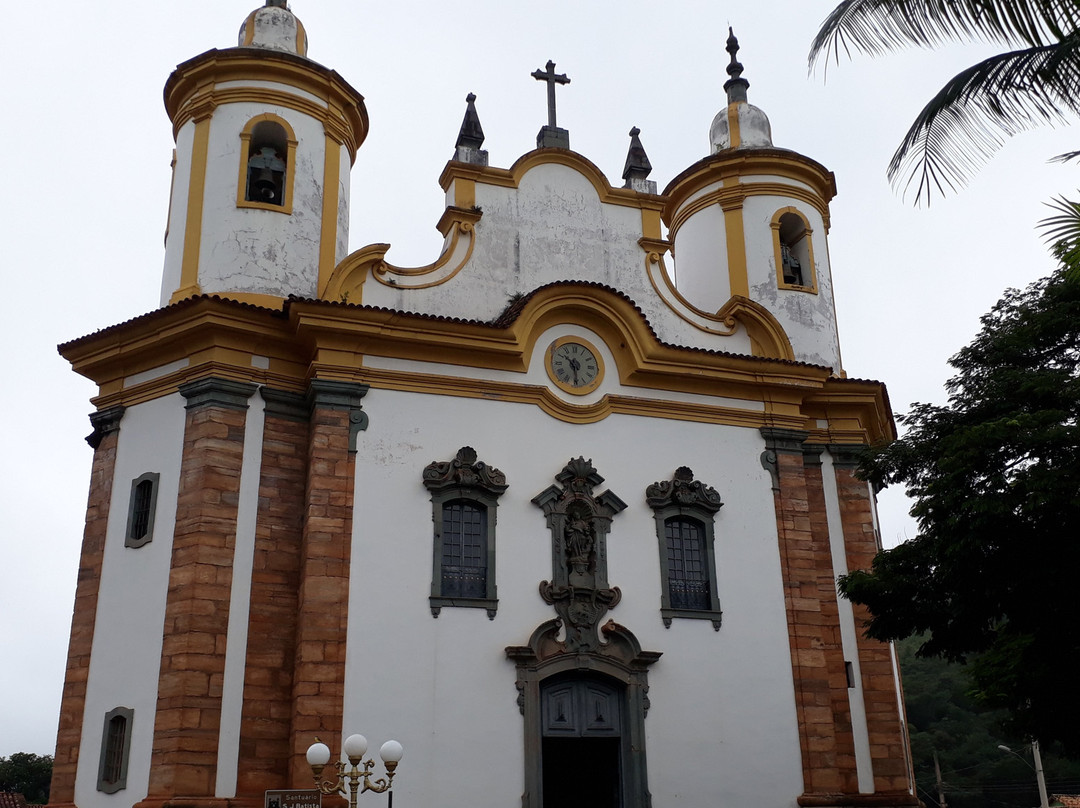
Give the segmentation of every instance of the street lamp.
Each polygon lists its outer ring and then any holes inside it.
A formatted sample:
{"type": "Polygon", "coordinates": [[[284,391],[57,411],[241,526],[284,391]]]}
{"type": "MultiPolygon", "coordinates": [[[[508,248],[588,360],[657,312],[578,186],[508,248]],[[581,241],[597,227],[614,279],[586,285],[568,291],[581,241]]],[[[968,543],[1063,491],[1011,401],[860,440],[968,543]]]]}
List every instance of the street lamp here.
{"type": "Polygon", "coordinates": [[[1031,744],[1032,752],[1035,765],[1033,766],[1021,755],[1006,745],[998,745],[998,749],[1013,755],[1020,759],[1030,768],[1035,769],[1041,804],[1041,808],[1049,808],[1048,798],[1039,745],[1037,740],[1033,740],[1031,744]]]}
{"type": "Polygon", "coordinates": [[[316,786],[320,792],[327,795],[336,794],[345,794],[348,785],[350,808],[356,808],[358,793],[370,791],[380,794],[391,789],[396,768],[403,755],[403,746],[395,740],[389,740],[382,745],[379,752],[387,773],[385,778],[370,779],[376,762],[370,758],[361,765],[361,761],[368,748],[367,739],[362,735],[354,734],[345,739],[342,749],[352,768],[346,769],[346,763],[339,759],[336,763],[337,781],[320,780],[323,770],[330,760],[331,754],[329,747],[318,739],[307,749],[306,758],[312,770],[316,786]]]}

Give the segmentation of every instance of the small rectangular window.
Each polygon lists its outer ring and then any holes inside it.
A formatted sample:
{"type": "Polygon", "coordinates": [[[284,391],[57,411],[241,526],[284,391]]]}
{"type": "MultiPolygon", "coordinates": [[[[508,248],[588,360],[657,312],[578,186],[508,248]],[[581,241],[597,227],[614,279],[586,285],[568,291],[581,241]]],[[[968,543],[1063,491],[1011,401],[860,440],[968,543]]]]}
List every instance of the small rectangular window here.
{"type": "Polygon", "coordinates": [[[126,782],[133,715],[133,710],[123,707],[117,707],[105,715],[99,766],[98,790],[107,793],[113,793],[126,788],[126,782]]]}
{"type": "Polygon", "coordinates": [[[126,547],[139,548],[152,541],[153,529],[160,475],[156,473],[145,473],[132,482],[125,542],[126,547]]]}
{"type": "Polygon", "coordinates": [[[670,604],[673,609],[707,610],[711,608],[709,577],[706,565],[703,533],[699,523],[688,519],[671,518],[665,522],[665,535],[667,546],[670,604]]]}

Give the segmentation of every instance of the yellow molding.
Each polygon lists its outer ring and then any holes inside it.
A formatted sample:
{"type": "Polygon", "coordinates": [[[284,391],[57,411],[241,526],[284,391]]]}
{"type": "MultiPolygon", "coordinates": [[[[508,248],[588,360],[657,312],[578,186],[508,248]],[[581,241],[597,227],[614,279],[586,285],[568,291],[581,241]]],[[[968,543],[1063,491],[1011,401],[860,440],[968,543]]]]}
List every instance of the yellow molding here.
{"type": "Polygon", "coordinates": [[[812,238],[813,231],[807,218],[797,207],[787,206],[776,211],[770,222],[772,233],[774,264],[778,288],[788,290],[805,292],[814,294],[818,294],[817,271],[812,238]],[[807,239],[807,251],[809,267],[810,283],[801,285],[787,283],[783,278],[782,257],[780,234],[780,220],[783,215],[789,213],[796,216],[802,221],[804,229],[803,238],[807,239]]]}
{"type": "Polygon", "coordinates": [[[744,178],[763,175],[774,175],[806,185],[808,190],[769,180],[765,182],[743,181],[740,186],[748,194],[752,188],[755,195],[766,193],[802,197],[819,209],[827,223],[828,219],[828,204],[836,193],[835,178],[832,173],[815,161],[793,152],[774,149],[727,149],[708,157],[689,167],[671,181],[664,192],[663,220],[671,229],[674,221],[691,198],[703,189],[727,176],[744,178]]]}
{"type": "MultiPolygon", "coordinates": [[[[749,284],[743,211],[743,198],[739,197],[737,202],[733,201],[729,204],[722,207],[725,226],[725,236],[729,282],[729,292],[732,297],[749,297],[749,284]]],[[[738,185],[738,177],[725,180],[725,184],[738,185]]]]}
{"type": "Polygon", "coordinates": [[[737,320],[744,326],[751,340],[751,346],[755,355],[779,359],[794,360],[795,356],[792,345],[783,327],[770,311],[758,302],[741,295],[733,295],[717,313],[718,318],[737,320]]]}
{"type": "MultiPolygon", "coordinates": [[[[173,393],[180,381],[214,374],[302,392],[313,377],[361,381],[382,387],[530,403],[561,420],[585,424],[613,413],[748,426],[770,425],[819,431],[817,419],[830,423],[823,440],[849,443],[878,441],[895,434],[884,389],[879,383],[835,379],[827,368],[760,358],[678,348],[658,343],[633,303],[618,295],[592,286],[565,285],[540,289],[526,303],[516,321],[505,328],[318,301],[290,301],[278,312],[206,297],[180,304],[60,347],[77,372],[99,383],[98,405],[130,404],[173,393]],[[463,379],[434,366],[458,366],[524,374],[546,346],[537,344],[555,326],[570,324],[587,329],[607,346],[623,389],[590,406],[571,405],[552,387],[499,378],[463,379]],[[187,358],[188,368],[124,389],[124,378],[187,358]],[[368,355],[427,363],[412,369],[375,369],[364,363],[368,355]],[[269,357],[268,369],[253,368],[251,356],[269,357]],[[685,394],[706,397],[696,402],[674,400],[685,394]],[[724,402],[713,407],[708,396],[724,402]],[[746,410],[730,403],[746,401],[746,410]]],[[[769,324],[751,305],[743,304],[736,315],[757,323],[751,326],[767,333],[769,324]]]]}
{"type": "MultiPolygon", "coordinates": [[[[717,188],[694,199],[674,213],[669,225],[668,238],[673,241],[678,231],[688,219],[698,212],[715,204],[719,205],[725,210],[741,206],[747,198],[757,196],[772,196],[785,197],[803,202],[815,208],[822,216],[828,233],[829,213],[821,198],[803,188],[775,182],[747,182],[740,178],[738,183],[717,188]]],[[[719,176],[713,181],[720,181],[719,176]]]]}
{"type": "Polygon", "coordinates": [[[438,180],[444,191],[448,191],[452,182],[461,179],[499,187],[518,188],[524,175],[537,166],[548,164],[562,165],[573,169],[585,177],[593,186],[602,203],[660,211],[664,205],[662,197],[622,188],[613,188],[598,167],[579,153],[563,149],[548,148],[534,150],[523,155],[508,169],[462,163],[455,161],[448,162],[438,180]]]}
{"type": "Polygon", "coordinates": [[[246,101],[284,106],[309,115],[349,133],[345,141],[353,162],[357,150],[366,137],[369,124],[363,97],[334,71],[299,56],[267,50],[255,54],[249,49],[227,49],[209,51],[178,66],[167,82],[165,89],[165,104],[176,133],[191,115],[190,107],[196,95],[207,95],[214,104],[236,103],[246,101]],[[321,104],[289,92],[261,87],[244,87],[218,88],[223,82],[275,82],[294,88],[322,100],[321,104]]]}
{"type": "Polygon", "coordinates": [[[370,273],[380,284],[397,288],[420,289],[442,284],[450,280],[468,264],[475,247],[475,226],[482,216],[480,210],[447,207],[436,226],[449,242],[435,261],[424,266],[407,268],[394,265],[384,259],[391,245],[382,243],[368,245],[350,254],[334,269],[320,295],[324,299],[353,303],[361,302],[363,285],[370,273]],[[437,277],[429,281],[418,282],[410,279],[423,277],[438,272],[437,277]],[[468,239],[463,248],[460,243],[462,238],[468,239]]]}
{"type": "Polygon", "coordinates": [[[341,146],[328,132],[324,138],[324,161],[322,215],[320,238],[318,279],[317,288],[321,288],[328,282],[335,268],[337,256],[338,214],[340,199],[341,146]]]}
{"type": "Polygon", "coordinates": [[[241,143],[237,189],[237,207],[264,210],[291,215],[293,207],[293,189],[296,170],[296,154],[298,143],[294,130],[286,119],[272,113],[264,113],[251,118],[245,125],[239,135],[241,143]],[[254,128],[261,122],[272,122],[282,127],[286,136],[287,152],[285,161],[286,167],[284,182],[284,196],[282,205],[275,205],[246,199],[248,164],[250,157],[250,142],[254,128]]]}
{"type": "Polygon", "coordinates": [[[195,124],[192,147],[183,248],[179,288],[174,293],[171,302],[199,293],[199,271],[203,210],[208,157],[210,117],[202,117],[195,124]]]}
{"type": "Polygon", "coordinates": [[[729,103],[727,107],[727,118],[729,129],[729,148],[734,149],[738,148],[741,144],[741,133],[738,112],[738,103],[729,103]]]}
{"type": "Polygon", "coordinates": [[[664,260],[664,255],[670,248],[670,242],[641,238],[638,243],[646,252],[646,272],[653,287],[657,294],[678,317],[703,332],[720,336],[732,336],[737,330],[737,321],[732,317],[721,317],[698,308],[689,302],[678,290],[671,279],[664,260]],[[703,324],[697,320],[703,320],[710,323],[716,323],[717,327],[703,324]]]}

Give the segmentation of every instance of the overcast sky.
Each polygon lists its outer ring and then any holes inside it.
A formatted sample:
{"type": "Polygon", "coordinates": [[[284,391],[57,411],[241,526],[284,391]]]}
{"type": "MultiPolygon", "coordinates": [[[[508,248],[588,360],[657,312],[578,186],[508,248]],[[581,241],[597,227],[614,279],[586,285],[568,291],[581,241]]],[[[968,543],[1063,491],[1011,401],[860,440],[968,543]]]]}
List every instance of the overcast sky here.
{"type": "MultiPolygon", "coordinates": [[[[920,106],[955,72],[994,50],[985,46],[902,52],[876,61],[862,56],[807,76],[808,43],[833,3],[813,0],[760,0],[756,2],[549,0],[543,4],[489,0],[449,3],[432,0],[294,0],[292,7],[308,29],[311,58],[335,69],[365,96],[372,128],[352,171],[351,250],[376,241],[392,243],[389,260],[401,266],[433,261],[442,242],[434,227],[445,204],[436,179],[452,151],[468,91],[475,92],[492,165],[506,167],[531,148],[546,117],[545,88],[528,75],[552,58],[573,83],[559,90],[559,123],[571,132],[571,144],[619,185],[631,126],[638,126],[659,186],[708,153],[708,126],[724,102],[727,25],[735,26],[751,102],[768,112],[776,146],[800,151],[834,171],[838,182],[829,243],[845,368],[851,376],[886,381],[894,410],[903,412],[912,401],[941,401],[949,356],[971,339],[983,314],[1008,286],[1022,286],[1050,271],[1051,262],[1034,228],[1051,196],[1076,193],[1075,168],[1045,163],[1053,155],[1076,148],[1075,129],[1048,130],[1016,137],[961,194],[915,209],[888,186],[883,169],[920,106]]],[[[234,46],[239,25],[258,0],[199,0],[97,4],[60,0],[6,4],[4,46],[0,51],[0,107],[3,111],[2,275],[8,301],[4,317],[0,514],[0,752],[53,753],[91,458],[86,442],[94,385],[72,373],[54,346],[157,307],[173,143],[160,92],[174,65],[210,48],[234,46]]],[[[901,491],[882,493],[883,538],[891,545],[915,534],[901,491]]]]}

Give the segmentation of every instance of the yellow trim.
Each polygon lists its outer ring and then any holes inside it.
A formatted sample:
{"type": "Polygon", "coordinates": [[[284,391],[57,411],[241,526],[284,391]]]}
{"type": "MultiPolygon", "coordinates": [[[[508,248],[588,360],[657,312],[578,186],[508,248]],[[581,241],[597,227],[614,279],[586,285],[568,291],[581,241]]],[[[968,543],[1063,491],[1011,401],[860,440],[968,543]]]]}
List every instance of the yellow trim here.
{"type": "Polygon", "coordinates": [[[674,234],[685,218],[701,208],[717,202],[724,204],[724,191],[744,196],[759,195],[776,195],[792,197],[806,202],[820,211],[827,233],[829,228],[828,204],[836,194],[835,177],[828,169],[811,159],[795,153],[771,149],[754,149],[730,150],[721,151],[692,165],[671,181],[664,191],[663,221],[669,227],[669,238],[674,240],[674,234]],[[718,196],[689,201],[709,186],[717,183],[726,177],[740,177],[741,181],[737,191],[719,190],[711,191],[718,196]],[[774,175],[805,186],[790,185],[773,180],[763,182],[747,181],[746,177],[774,175]]]}
{"type": "MultiPolygon", "coordinates": [[[[474,323],[430,318],[383,309],[294,301],[275,311],[208,298],[185,302],[60,347],[76,371],[99,384],[98,406],[128,405],[174,393],[182,381],[214,375],[303,392],[312,378],[364,381],[376,387],[529,403],[567,422],[587,423],[614,413],[753,427],[767,425],[809,430],[818,442],[873,443],[895,436],[884,388],[880,383],[833,379],[828,368],[713,352],[685,350],[659,343],[635,305],[615,293],[589,286],[565,285],[541,289],[530,298],[513,324],[502,329],[474,323]],[[523,383],[531,360],[548,347],[537,343],[552,327],[569,324],[588,329],[611,350],[622,389],[585,407],[569,403],[548,386],[523,383]],[[126,388],[124,378],[188,358],[188,368],[126,388]],[[424,362],[433,370],[376,369],[365,363],[368,356],[424,362]],[[436,364],[503,372],[499,378],[463,378],[434,370],[436,364]],[[270,358],[266,369],[252,367],[252,355],[270,358]],[[687,403],[680,394],[710,397],[687,403]],[[507,371],[521,375],[522,383],[507,379],[507,371]]],[[[749,302],[735,301],[738,316],[751,319],[759,314],[749,302]]],[[[769,322],[763,317],[754,327],[767,334],[769,322]]]]}
{"type": "Polygon", "coordinates": [[[771,312],[761,304],[744,296],[735,295],[717,313],[718,318],[738,320],[744,327],[751,341],[751,349],[754,355],[778,359],[794,360],[795,356],[793,348],[783,327],[771,312]]]}
{"type": "Polygon", "coordinates": [[[355,161],[356,151],[366,138],[369,124],[363,97],[335,72],[316,63],[267,50],[254,55],[251,50],[229,49],[209,51],[179,66],[170,77],[165,88],[165,104],[176,134],[193,113],[193,109],[202,103],[221,104],[248,102],[285,107],[320,120],[332,131],[345,133],[342,143],[349,149],[350,161],[355,161]],[[322,102],[316,102],[287,91],[260,87],[233,87],[222,89],[218,86],[227,82],[257,82],[277,83],[300,90],[322,102]]]}
{"type": "MultiPolygon", "coordinates": [[[[823,221],[828,221],[828,208],[823,206],[821,198],[801,187],[787,185],[777,182],[747,182],[740,176],[738,184],[729,184],[714,189],[697,197],[676,212],[670,220],[668,239],[674,241],[679,230],[694,214],[713,205],[722,205],[740,204],[748,198],[758,196],[779,196],[803,202],[817,210],[823,217],[823,221]]],[[[718,175],[713,181],[721,182],[718,175]]]]}
{"type": "Polygon", "coordinates": [[[298,141],[293,129],[286,119],[272,113],[265,113],[254,117],[247,122],[240,133],[241,149],[239,165],[239,176],[237,186],[237,207],[264,210],[291,215],[293,208],[293,191],[298,141]],[[261,122],[272,122],[281,126],[285,131],[287,144],[286,167],[284,182],[284,197],[282,205],[275,205],[246,199],[247,165],[250,158],[250,143],[254,127],[261,122]]]}
{"type": "Polygon", "coordinates": [[[729,130],[729,148],[734,149],[738,148],[741,144],[741,132],[738,111],[738,103],[729,103],[727,107],[727,118],[729,130]]]}
{"type": "Polygon", "coordinates": [[[363,285],[370,274],[378,283],[397,288],[420,289],[442,284],[454,277],[470,260],[476,244],[475,225],[483,215],[479,210],[448,207],[436,226],[448,241],[437,260],[425,266],[408,268],[396,266],[384,260],[391,245],[382,243],[368,245],[348,255],[334,270],[320,295],[323,299],[353,303],[361,302],[363,285]],[[418,282],[410,279],[423,277],[437,272],[439,276],[430,281],[418,282]],[[462,248],[460,240],[467,237],[467,244],[462,248]],[[456,257],[456,262],[450,263],[456,257]]]}
{"type": "Polygon", "coordinates": [[[703,332],[720,336],[732,336],[737,331],[737,321],[732,317],[720,317],[698,308],[689,302],[678,290],[671,279],[664,260],[664,255],[670,248],[670,244],[665,241],[641,238],[638,243],[646,252],[646,272],[653,287],[657,294],[678,317],[703,332]],[[724,326],[724,328],[714,327],[695,321],[694,317],[724,326]]]}
{"type": "Polygon", "coordinates": [[[598,167],[586,158],[575,152],[563,149],[538,149],[521,156],[509,169],[481,166],[454,161],[448,162],[438,180],[444,191],[448,191],[452,182],[461,178],[497,187],[518,188],[522,179],[529,171],[538,166],[548,164],[562,165],[573,169],[585,177],[593,185],[602,203],[659,211],[664,208],[664,199],[659,196],[622,188],[613,188],[598,167]]]}
{"type": "Polygon", "coordinates": [[[334,270],[337,257],[338,213],[340,198],[341,145],[330,134],[326,134],[324,140],[324,167],[322,217],[320,238],[319,267],[317,288],[321,288],[328,282],[334,270]]]}
{"type": "Polygon", "coordinates": [[[306,32],[306,29],[300,20],[294,16],[297,27],[297,34],[296,41],[297,51],[299,55],[306,57],[308,49],[308,40],[306,32]]]}
{"type": "Polygon", "coordinates": [[[770,222],[774,252],[774,266],[776,274],[778,288],[815,294],[818,294],[816,264],[814,256],[812,235],[813,231],[807,218],[800,210],[792,206],[787,206],[776,211],[770,222]],[[802,285],[786,283],[783,278],[781,246],[779,233],[781,216],[788,213],[795,215],[803,222],[804,230],[802,238],[806,238],[810,278],[811,283],[802,285]]]}
{"type": "Polygon", "coordinates": [[[245,47],[251,46],[254,40],[255,25],[254,24],[255,18],[260,8],[250,13],[243,24],[244,32],[244,40],[242,44],[245,47]]]}
{"type": "Polygon", "coordinates": [[[551,343],[545,352],[544,366],[550,380],[562,390],[573,395],[586,395],[597,389],[603,381],[604,375],[604,365],[601,353],[592,343],[585,339],[575,335],[571,335],[558,338],[551,343]],[[556,350],[562,346],[567,344],[584,346],[593,356],[597,365],[597,375],[592,381],[583,386],[576,386],[560,380],[553,366],[553,362],[556,350]]]}
{"type": "MultiPolygon", "coordinates": [[[[738,195],[729,198],[722,206],[724,216],[726,240],[727,265],[729,277],[729,290],[732,297],[740,296],[749,298],[749,285],[743,211],[743,203],[746,196],[738,195]]],[[[725,185],[739,186],[739,177],[725,178],[725,185]]]]}
{"type": "Polygon", "coordinates": [[[199,278],[199,270],[201,243],[201,235],[208,154],[211,109],[206,114],[196,120],[192,146],[184,237],[179,288],[172,295],[170,302],[175,302],[200,293],[199,278]]]}

